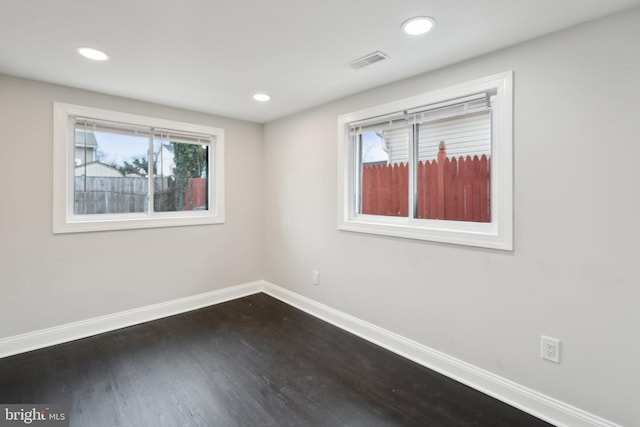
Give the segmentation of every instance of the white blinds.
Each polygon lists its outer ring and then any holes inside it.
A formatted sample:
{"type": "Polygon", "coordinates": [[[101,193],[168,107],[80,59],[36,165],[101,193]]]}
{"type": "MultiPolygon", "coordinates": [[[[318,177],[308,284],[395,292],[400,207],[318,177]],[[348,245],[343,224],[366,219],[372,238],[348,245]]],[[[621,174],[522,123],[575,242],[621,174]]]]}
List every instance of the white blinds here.
{"type": "Polygon", "coordinates": [[[154,131],[154,136],[159,139],[163,141],[177,142],[181,143],[196,144],[207,144],[211,142],[212,136],[193,133],[175,132],[177,131],[156,128],[154,131]]]}
{"type": "Polygon", "coordinates": [[[382,131],[404,127],[410,124],[408,115],[404,112],[398,112],[392,114],[368,119],[352,123],[350,127],[352,134],[361,134],[367,132],[382,131]]]}
{"type": "Polygon", "coordinates": [[[76,117],[75,122],[76,129],[81,130],[85,130],[89,132],[104,132],[143,137],[147,137],[151,135],[151,128],[143,126],[139,126],[115,122],[98,120],[90,118],[76,117]]]}
{"type": "Polygon", "coordinates": [[[409,110],[396,112],[384,116],[374,117],[350,123],[350,127],[352,134],[361,134],[366,132],[381,131],[386,131],[406,126],[410,126],[416,123],[421,123],[474,114],[486,111],[490,108],[489,93],[479,93],[477,94],[433,104],[417,107],[409,110]]]}
{"type": "Polygon", "coordinates": [[[352,134],[357,135],[374,132],[382,139],[390,164],[405,163],[409,161],[409,145],[415,140],[416,160],[421,161],[429,161],[437,158],[440,140],[446,142],[447,157],[491,155],[491,101],[484,93],[425,107],[418,108],[402,113],[403,119],[398,115],[385,117],[384,121],[372,119],[352,125],[352,134]]]}
{"type": "Polygon", "coordinates": [[[211,142],[211,136],[207,135],[188,132],[176,131],[168,129],[146,127],[116,122],[106,121],[82,117],[75,117],[75,126],[77,130],[91,132],[103,132],[142,137],[148,137],[152,135],[157,139],[164,141],[197,144],[207,144],[211,142]]]}

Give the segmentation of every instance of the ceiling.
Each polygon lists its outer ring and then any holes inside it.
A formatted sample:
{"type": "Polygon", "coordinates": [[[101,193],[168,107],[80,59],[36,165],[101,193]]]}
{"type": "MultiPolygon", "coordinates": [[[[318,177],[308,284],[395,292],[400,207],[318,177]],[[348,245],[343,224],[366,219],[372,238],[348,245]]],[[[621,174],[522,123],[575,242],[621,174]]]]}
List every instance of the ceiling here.
{"type": "Polygon", "coordinates": [[[0,0],[0,73],[24,77],[173,106],[262,123],[380,85],[431,70],[542,35],[639,5],[639,0],[375,0],[57,0],[0,0]],[[411,37],[401,33],[400,26],[408,17],[430,15],[438,24],[425,36],[411,37]],[[388,55],[389,59],[356,71],[344,64],[378,50],[388,55]],[[98,63],[79,56],[75,49],[81,45],[102,49],[112,57],[109,61],[98,63]],[[259,104],[251,98],[255,92],[267,92],[273,100],[259,104]]]}

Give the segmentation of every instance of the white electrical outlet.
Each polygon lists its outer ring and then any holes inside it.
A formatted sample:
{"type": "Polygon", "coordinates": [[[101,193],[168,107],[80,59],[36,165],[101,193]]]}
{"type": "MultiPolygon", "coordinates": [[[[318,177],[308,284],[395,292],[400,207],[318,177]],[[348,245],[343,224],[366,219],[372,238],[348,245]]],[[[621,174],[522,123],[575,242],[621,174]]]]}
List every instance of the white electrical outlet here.
{"type": "Polygon", "coordinates": [[[542,358],[556,363],[560,363],[560,341],[557,339],[545,336],[541,336],[541,356],[542,358]]]}
{"type": "Polygon", "coordinates": [[[313,271],[312,274],[312,283],[315,285],[319,285],[319,272],[317,271],[313,271]]]}

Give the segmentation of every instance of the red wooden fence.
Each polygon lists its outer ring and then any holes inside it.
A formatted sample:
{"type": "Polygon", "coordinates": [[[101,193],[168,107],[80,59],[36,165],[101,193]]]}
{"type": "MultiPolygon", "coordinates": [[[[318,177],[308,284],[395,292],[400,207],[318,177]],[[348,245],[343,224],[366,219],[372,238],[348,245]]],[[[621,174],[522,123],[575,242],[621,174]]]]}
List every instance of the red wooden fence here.
{"type": "MultiPolygon", "coordinates": [[[[441,142],[437,161],[418,162],[417,181],[417,218],[480,222],[491,222],[490,177],[490,160],[486,155],[470,157],[447,158],[445,144],[441,142]]],[[[402,163],[393,165],[364,165],[362,172],[362,214],[408,217],[408,164],[402,163]]]]}
{"type": "Polygon", "coordinates": [[[206,207],[207,203],[207,178],[189,178],[189,183],[185,189],[186,193],[185,198],[185,210],[192,210],[195,208],[199,208],[206,207]]]}

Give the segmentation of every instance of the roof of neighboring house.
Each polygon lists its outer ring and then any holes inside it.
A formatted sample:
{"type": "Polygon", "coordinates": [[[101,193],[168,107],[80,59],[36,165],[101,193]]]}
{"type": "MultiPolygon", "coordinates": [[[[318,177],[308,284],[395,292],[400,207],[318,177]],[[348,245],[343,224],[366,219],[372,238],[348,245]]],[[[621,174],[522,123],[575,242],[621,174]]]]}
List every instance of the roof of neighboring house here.
{"type": "Polygon", "coordinates": [[[83,146],[92,147],[96,148],[98,144],[95,136],[92,131],[86,131],[79,129],[75,129],[75,146],[83,146]],[[85,134],[86,136],[86,142],[85,139],[85,134]]]}
{"type": "Polygon", "coordinates": [[[174,152],[174,145],[171,143],[164,143],[160,146],[163,148],[172,153],[174,152]]]}
{"type": "Polygon", "coordinates": [[[124,175],[121,171],[116,168],[103,163],[96,161],[92,161],[94,162],[89,162],[84,165],[80,165],[75,167],[75,176],[82,176],[86,174],[86,176],[107,177],[123,177],[124,175]]]}

